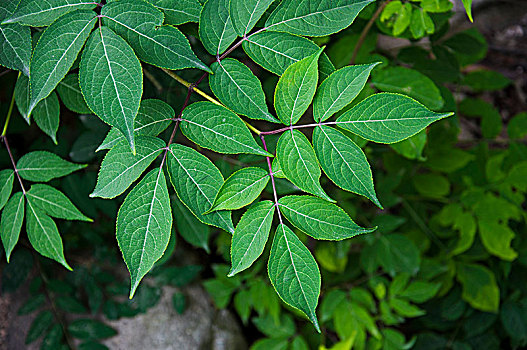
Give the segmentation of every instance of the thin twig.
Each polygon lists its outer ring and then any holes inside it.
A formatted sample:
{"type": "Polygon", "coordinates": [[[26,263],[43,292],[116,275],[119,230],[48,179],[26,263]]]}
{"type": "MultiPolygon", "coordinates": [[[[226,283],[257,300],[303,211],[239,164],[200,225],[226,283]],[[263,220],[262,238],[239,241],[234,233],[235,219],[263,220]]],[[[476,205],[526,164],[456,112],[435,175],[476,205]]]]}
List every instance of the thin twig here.
{"type": "Polygon", "coordinates": [[[143,72],[146,78],[153,84],[155,88],[158,92],[160,95],[163,91],[163,87],[161,83],[155,78],[155,76],[146,69],[143,68],[143,72]]]}
{"type": "Polygon", "coordinates": [[[22,180],[18,172],[18,170],[16,166],[16,164],[12,155],[12,154],[7,138],[5,135],[1,135],[0,138],[4,143],[8,152],[14,171],[17,177],[23,193],[25,197],[26,193],[26,191],[23,184],[22,180]]]}

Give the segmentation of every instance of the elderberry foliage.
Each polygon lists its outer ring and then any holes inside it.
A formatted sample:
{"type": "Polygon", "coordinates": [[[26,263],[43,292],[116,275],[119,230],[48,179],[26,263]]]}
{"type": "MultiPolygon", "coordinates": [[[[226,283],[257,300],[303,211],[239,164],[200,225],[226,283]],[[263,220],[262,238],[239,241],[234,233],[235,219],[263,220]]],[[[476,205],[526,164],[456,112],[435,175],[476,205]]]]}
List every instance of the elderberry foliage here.
{"type": "MultiPolygon", "coordinates": [[[[404,67],[392,67],[375,74],[371,83],[381,92],[357,100],[372,73],[382,62],[334,67],[325,47],[312,39],[344,31],[373,0],[303,0],[263,1],[221,0],[171,2],[148,0],[110,0],[101,2],[74,0],[6,0],[0,6],[1,47],[0,64],[19,71],[13,102],[28,123],[32,121],[55,142],[60,122],[58,98],[70,111],[92,114],[111,127],[96,150],[108,150],[100,166],[91,197],[111,199],[126,193],[115,220],[117,241],[132,281],[128,296],[132,299],[140,282],[164,255],[176,226],[187,241],[208,250],[209,225],[232,234],[230,277],[251,267],[269,245],[268,276],[276,292],[284,302],[305,315],[320,332],[316,310],[321,288],[321,276],[317,261],[306,245],[304,234],[316,240],[339,241],[374,232],[376,225],[360,226],[325,190],[321,180],[366,198],[381,209],[385,204],[378,199],[368,158],[357,142],[395,144],[424,135],[427,126],[454,113],[443,110],[441,95],[430,80],[417,71],[404,75],[404,67]],[[144,80],[150,72],[147,67],[169,74],[189,89],[186,97],[181,95],[181,110],[177,112],[161,99],[144,98],[144,80]],[[250,156],[256,164],[225,176],[210,154],[250,156]],[[256,72],[263,69],[277,75],[270,100],[256,72]],[[191,85],[174,73],[184,69],[200,71],[203,76],[191,85]],[[297,194],[284,196],[277,189],[277,178],[284,179],[297,194]],[[197,33],[176,26],[189,22],[199,23],[197,33]],[[241,220],[233,220],[233,211],[242,210],[241,220]],[[244,51],[250,59],[242,60],[234,54],[244,51]],[[207,78],[212,95],[201,84],[207,78]],[[207,101],[193,101],[196,94],[207,101]],[[269,147],[273,137],[277,146],[269,147]]],[[[29,242],[37,252],[71,269],[63,253],[63,243],[54,219],[91,221],[61,191],[44,183],[84,168],[47,151],[33,151],[12,162],[15,169],[0,172],[1,237],[8,261],[19,237],[24,220],[29,242]],[[11,193],[16,179],[22,192],[11,193]],[[26,189],[27,181],[36,183],[26,189]]],[[[420,17],[404,13],[400,0],[389,3],[379,20],[397,36],[415,22],[410,31],[416,39],[431,31],[426,12],[442,12],[423,0],[419,9],[408,10],[420,17]]],[[[468,264],[458,278],[463,285],[470,282],[474,272],[485,273],[468,264]]],[[[496,247],[493,254],[512,259],[514,252],[496,247]]],[[[386,245],[404,246],[404,239],[389,236],[386,245]]],[[[507,235],[506,228],[493,223],[507,235]]],[[[2,137],[8,146],[5,128],[2,137]]],[[[494,246],[490,237],[485,245],[494,246]]]]}

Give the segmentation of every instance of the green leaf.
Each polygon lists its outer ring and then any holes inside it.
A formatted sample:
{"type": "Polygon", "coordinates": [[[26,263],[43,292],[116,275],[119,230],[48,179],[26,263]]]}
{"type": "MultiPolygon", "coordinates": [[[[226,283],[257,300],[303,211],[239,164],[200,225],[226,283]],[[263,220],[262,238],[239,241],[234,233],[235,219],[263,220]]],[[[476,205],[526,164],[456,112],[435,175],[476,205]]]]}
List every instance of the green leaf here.
{"type": "Polygon", "coordinates": [[[372,63],[374,64],[349,66],[344,67],[334,72],[320,84],[313,101],[313,117],[316,122],[322,122],[326,120],[346,106],[356,98],[365,85],[372,69],[380,63],[372,63]]]}
{"type": "Polygon", "coordinates": [[[377,259],[380,264],[390,275],[394,276],[398,273],[405,272],[414,275],[419,271],[421,260],[419,251],[415,244],[408,238],[400,234],[383,235],[375,244],[377,259]]]}
{"type": "Polygon", "coordinates": [[[92,220],[81,213],[66,196],[62,192],[55,188],[45,184],[34,184],[26,194],[27,197],[30,198],[35,207],[43,211],[47,215],[57,218],[69,220],[76,220],[92,222],[92,220]]]}
{"type": "Polygon", "coordinates": [[[278,202],[281,213],[297,228],[316,239],[337,241],[353,237],[360,234],[373,232],[376,228],[366,229],[359,226],[351,219],[345,211],[336,205],[319,198],[310,196],[287,196],[281,198],[278,202]]]}
{"type": "Polygon", "coordinates": [[[433,122],[451,115],[454,113],[436,113],[431,111],[416,101],[408,97],[396,94],[388,93],[378,93],[367,98],[351,109],[339,117],[336,122],[338,126],[347,130],[363,138],[373,142],[390,144],[398,142],[414,135],[425,128],[433,122]]]}
{"type": "Polygon", "coordinates": [[[440,198],[448,196],[450,192],[450,183],[446,177],[442,175],[433,173],[429,173],[425,174],[418,174],[413,177],[412,182],[418,193],[426,197],[433,198],[440,198]]]}
{"type": "Polygon", "coordinates": [[[408,159],[424,161],[427,160],[422,154],[425,146],[427,142],[427,135],[426,130],[422,130],[422,131],[412,136],[407,139],[397,143],[391,145],[392,149],[399,154],[408,159]]]}
{"type": "Polygon", "coordinates": [[[396,313],[404,317],[410,318],[413,317],[418,317],[427,313],[423,310],[403,299],[391,298],[389,301],[389,305],[393,308],[396,313]]]}
{"type": "Polygon", "coordinates": [[[199,18],[202,7],[198,0],[178,0],[177,2],[172,0],[150,0],[149,2],[159,9],[164,13],[165,17],[165,23],[176,26],[182,24],[189,22],[199,22],[199,18]]]}
{"type": "Polygon", "coordinates": [[[15,101],[18,110],[21,115],[28,124],[30,123],[29,106],[30,101],[30,97],[29,78],[24,75],[20,75],[17,80],[15,86],[14,93],[15,97],[15,101]]]}
{"type": "Polygon", "coordinates": [[[269,7],[274,0],[230,0],[230,12],[232,23],[237,34],[241,37],[249,33],[269,7]]]}
{"type": "MultiPolygon", "coordinates": [[[[299,36],[278,32],[262,32],[249,36],[242,44],[244,50],[252,60],[265,69],[277,75],[281,76],[289,66],[317,52],[321,48],[310,40],[299,36]]],[[[325,53],[323,53],[319,61],[319,72],[321,79],[328,77],[335,69],[333,65],[325,53]]]]}
{"type": "Polygon", "coordinates": [[[21,192],[17,192],[8,201],[2,213],[0,223],[0,233],[8,263],[10,260],[10,255],[17,243],[19,238],[24,216],[25,197],[21,192]]]}
{"type": "Polygon", "coordinates": [[[162,169],[153,169],[142,179],[126,197],[118,212],[116,234],[118,243],[131,277],[130,299],[132,298],[141,280],[153,266],[155,262],[161,258],[169,242],[172,225],[172,216],[169,195],[165,176],[162,169]]]}
{"type": "Polygon", "coordinates": [[[511,139],[521,139],[527,135],[527,112],[522,112],[512,117],[509,121],[507,127],[507,133],[511,139]]]}
{"type": "MultiPolygon", "coordinates": [[[[0,65],[22,72],[24,75],[29,76],[29,69],[31,54],[31,31],[29,27],[22,26],[18,24],[6,24],[4,25],[0,25],[0,45],[1,49],[0,54],[0,65]]],[[[5,6],[4,4],[0,4],[0,7],[5,6]]]]}
{"type": "Polygon", "coordinates": [[[474,0],[462,0],[462,2],[466,11],[468,17],[471,22],[473,22],[472,11],[472,1],[474,0]]]}
{"type": "Polygon", "coordinates": [[[438,110],[444,105],[444,101],[438,88],[432,80],[423,74],[415,70],[404,67],[388,67],[373,75],[372,81],[376,88],[382,91],[405,94],[415,99],[429,108],[434,110],[438,110]]]}
{"type": "Polygon", "coordinates": [[[8,18],[3,21],[2,24],[11,23],[19,23],[23,25],[37,27],[42,27],[50,25],[63,15],[76,10],[87,10],[94,9],[98,3],[92,0],[48,0],[44,1],[38,0],[21,0],[15,12],[8,18]]]}
{"type": "Polygon", "coordinates": [[[210,87],[213,92],[223,104],[237,113],[248,117],[252,119],[260,119],[276,123],[280,122],[269,113],[265,100],[265,96],[259,79],[253,74],[249,68],[242,63],[234,59],[227,58],[219,62],[215,62],[210,66],[214,74],[209,77],[209,81],[210,87]]]}
{"type": "Polygon", "coordinates": [[[397,295],[408,299],[413,302],[419,303],[423,303],[429,300],[435,296],[441,286],[441,283],[433,283],[421,281],[414,281],[407,286],[402,292],[397,295]]]}
{"type": "Polygon", "coordinates": [[[272,245],[268,265],[268,273],[273,286],[282,300],[287,304],[303,312],[314,325],[318,332],[320,331],[315,312],[320,292],[321,280],[319,269],[315,260],[309,251],[289,228],[283,224],[279,224],[272,245]]]}
{"type": "Polygon", "coordinates": [[[130,46],[109,28],[103,26],[93,31],[90,36],[82,55],[79,74],[80,87],[87,104],[91,110],[105,122],[119,129],[127,139],[133,152],[135,152],[135,145],[133,132],[134,120],[138,111],[142,94],[143,82],[141,65],[130,46]]]}
{"type": "Polygon", "coordinates": [[[238,116],[224,107],[206,101],[194,103],[185,108],[182,114],[181,129],[184,135],[192,141],[202,147],[207,148],[220,153],[233,154],[245,153],[266,156],[273,156],[265,151],[257,144],[248,128],[238,116]]]}
{"type": "Polygon", "coordinates": [[[237,37],[229,12],[229,0],[208,0],[204,5],[200,15],[199,24],[199,36],[204,47],[211,55],[216,56],[222,54],[234,41],[237,37]]]}
{"type": "Polygon", "coordinates": [[[31,198],[27,197],[26,220],[26,229],[29,240],[34,249],[43,256],[54,260],[60,263],[69,270],[72,271],[72,269],[65,260],[62,241],[55,222],[33,203],[31,198]]]}
{"type": "Polygon", "coordinates": [[[279,160],[281,168],[286,178],[303,191],[313,194],[329,201],[333,201],[323,190],[319,182],[321,171],[313,148],[304,134],[297,130],[292,129],[283,133],[278,142],[277,147],[277,157],[279,160]]]}
{"type": "Polygon", "coordinates": [[[210,231],[209,227],[197,219],[189,210],[178,198],[173,198],[173,209],[177,230],[183,239],[190,244],[196,247],[203,248],[208,254],[210,251],[208,241],[209,239],[210,231]]]}
{"type": "Polygon", "coordinates": [[[32,114],[35,121],[39,128],[51,138],[55,144],[57,144],[56,135],[59,125],[60,110],[60,106],[58,98],[56,93],[52,92],[48,97],[44,99],[39,103],[35,107],[32,114]]]}
{"type": "Polygon", "coordinates": [[[47,311],[43,311],[37,315],[31,324],[26,336],[25,343],[29,344],[33,342],[39,338],[51,325],[54,319],[53,314],[49,311],[45,310],[47,311]]]}
{"type": "Polygon", "coordinates": [[[163,13],[147,2],[134,0],[120,0],[108,4],[102,7],[101,14],[104,24],[121,36],[127,41],[141,60],[147,63],[160,67],[173,70],[188,68],[197,68],[209,72],[211,71],[204,63],[199,60],[193,52],[187,39],[178,29],[172,26],[163,26],[163,13]]]}
{"type": "Polygon", "coordinates": [[[90,319],[78,319],[71,322],[68,326],[68,330],[70,334],[74,337],[79,339],[84,340],[102,339],[111,337],[117,334],[117,331],[110,327],[99,321],[94,320],[90,319]]]}
{"type": "Polygon", "coordinates": [[[476,70],[471,72],[466,75],[463,81],[464,84],[470,86],[473,90],[477,92],[488,91],[495,91],[504,89],[512,83],[512,81],[500,73],[492,70],[476,70]]]}
{"type": "Polygon", "coordinates": [[[228,276],[232,276],[250,267],[262,253],[264,249],[269,236],[275,210],[275,206],[273,202],[269,201],[263,201],[252,206],[245,212],[237,226],[232,237],[231,250],[231,269],[228,276]]]}
{"type": "Polygon", "coordinates": [[[91,114],[92,112],[88,107],[81,92],[79,84],[79,77],[77,73],[68,74],[57,86],[56,90],[63,104],[70,110],[76,113],[83,114],[91,114]]]}
{"type": "Polygon", "coordinates": [[[11,194],[13,186],[14,178],[14,174],[13,170],[9,169],[5,169],[5,170],[0,171],[0,210],[2,209],[7,202],[11,194]]]}
{"type": "Polygon", "coordinates": [[[224,210],[234,210],[239,209],[250,204],[259,197],[261,193],[266,186],[269,180],[269,176],[268,172],[261,168],[255,167],[246,167],[237,171],[230,176],[221,187],[212,207],[209,211],[224,210]]]}
{"type": "Polygon", "coordinates": [[[33,151],[22,156],[19,160],[17,164],[18,173],[23,179],[35,182],[46,182],[52,179],[64,176],[83,168],[87,165],[71,163],[50,152],[44,151],[33,151]]]}
{"type": "Polygon", "coordinates": [[[473,244],[476,232],[476,221],[471,213],[465,212],[455,218],[453,228],[459,231],[460,236],[459,239],[451,253],[453,255],[457,255],[462,253],[468,250],[473,244]]]}
{"type": "Polygon", "coordinates": [[[286,125],[293,125],[300,119],[311,103],[316,90],[318,79],[318,60],[324,48],[320,48],[316,53],[289,66],[280,78],[276,86],[274,98],[274,105],[279,119],[286,125]]]}
{"type": "Polygon", "coordinates": [[[284,0],[280,4],[273,12],[267,20],[265,24],[267,30],[286,32],[297,35],[310,36],[316,37],[329,35],[340,31],[351,25],[356,17],[363,8],[374,0],[333,0],[305,1],[300,3],[296,0],[284,0]]]}
{"type": "Polygon", "coordinates": [[[515,236],[515,233],[507,226],[491,219],[478,220],[479,234],[482,242],[486,249],[489,253],[498,257],[503,260],[512,261],[518,257],[518,253],[511,247],[511,243],[515,236]]]}
{"type": "Polygon", "coordinates": [[[55,324],[46,335],[42,341],[40,349],[43,350],[53,350],[57,349],[62,346],[63,330],[61,325],[59,324],[55,324]]]}
{"type": "Polygon", "coordinates": [[[314,129],[312,140],[316,154],[322,168],[330,180],[343,189],[366,197],[382,209],[382,206],[377,198],[374,187],[372,173],[364,152],[348,137],[336,129],[326,126],[319,126],[314,129]]]}
{"type": "MultiPolygon", "coordinates": [[[[153,99],[145,99],[147,100],[142,100],[136,117],[134,123],[134,135],[138,136],[142,135],[147,136],[157,136],[169,126],[173,117],[175,116],[175,113],[171,106],[161,100],[153,99]]],[[[125,139],[122,133],[116,128],[112,128],[108,133],[106,137],[97,150],[98,151],[111,148],[120,142],[120,141],[125,139]]]]}
{"type": "Polygon", "coordinates": [[[463,287],[462,296],[463,300],[467,301],[473,308],[487,312],[498,312],[500,299],[500,290],[496,282],[494,274],[487,268],[481,265],[473,264],[459,264],[457,267],[457,272],[456,277],[463,287]]]}
{"type": "Polygon", "coordinates": [[[172,144],[169,149],[168,160],[168,168],[171,181],[178,196],[181,201],[201,222],[221,228],[233,234],[234,230],[230,211],[218,211],[204,215],[212,206],[215,199],[224,181],[223,177],[217,167],[206,157],[191,148],[177,144],[172,144]]]}
{"type": "MultiPolygon", "coordinates": [[[[72,66],[95,24],[97,19],[95,12],[87,10],[78,10],[65,15],[56,21],[45,30],[39,39],[36,45],[32,56],[30,70],[31,101],[29,107],[29,114],[34,109],[38,102],[42,100],[48,96],[65,76],[72,66]]],[[[92,66],[92,71],[98,70],[98,67],[92,66]]]]}
{"type": "Polygon", "coordinates": [[[106,155],[101,165],[96,186],[90,197],[113,198],[123,193],[148,167],[157,157],[165,146],[165,142],[156,137],[146,136],[136,136],[137,146],[135,155],[131,153],[126,140],[123,140],[113,147],[106,155]]]}
{"type": "Polygon", "coordinates": [[[411,15],[410,30],[414,38],[418,39],[428,34],[433,34],[435,30],[435,26],[433,21],[426,11],[419,9],[414,9],[411,15]]]}

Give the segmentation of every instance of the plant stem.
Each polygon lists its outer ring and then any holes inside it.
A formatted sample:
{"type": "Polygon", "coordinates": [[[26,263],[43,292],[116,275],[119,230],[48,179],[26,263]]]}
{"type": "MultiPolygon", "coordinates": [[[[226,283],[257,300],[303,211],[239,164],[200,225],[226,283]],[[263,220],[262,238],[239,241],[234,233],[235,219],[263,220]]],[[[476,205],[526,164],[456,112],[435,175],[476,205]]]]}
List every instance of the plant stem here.
{"type": "MultiPolygon", "coordinates": [[[[267,162],[269,170],[269,175],[271,178],[274,200],[276,209],[278,213],[278,216],[280,224],[283,224],[283,222],[280,211],[278,205],[278,198],[276,189],[275,180],[270,159],[270,157],[266,157],[267,162]]],[[[262,141],[263,145],[265,151],[268,152],[267,146],[265,140],[264,134],[260,134],[260,137],[262,141]]]]}
{"type": "Polygon", "coordinates": [[[355,61],[359,51],[363,44],[366,38],[374,23],[380,15],[386,6],[392,0],[386,0],[378,7],[376,11],[366,25],[361,33],[353,51],[352,56],[350,62],[351,66],[355,61]]]}
{"type": "Polygon", "coordinates": [[[23,184],[22,180],[18,172],[18,169],[16,168],[16,164],[12,155],[12,153],[6,136],[5,135],[1,135],[0,138],[4,143],[8,152],[14,171],[17,177],[23,193],[25,197],[26,193],[26,191],[23,184]]]}
{"type": "MultiPolygon", "coordinates": [[[[13,109],[14,109],[15,97],[15,93],[13,90],[12,96],[9,107],[8,111],[4,125],[2,132],[2,133],[0,136],[3,137],[5,136],[7,131],[8,125],[9,124],[13,109]]],[[[20,77],[20,72],[19,75],[20,77]]]]}

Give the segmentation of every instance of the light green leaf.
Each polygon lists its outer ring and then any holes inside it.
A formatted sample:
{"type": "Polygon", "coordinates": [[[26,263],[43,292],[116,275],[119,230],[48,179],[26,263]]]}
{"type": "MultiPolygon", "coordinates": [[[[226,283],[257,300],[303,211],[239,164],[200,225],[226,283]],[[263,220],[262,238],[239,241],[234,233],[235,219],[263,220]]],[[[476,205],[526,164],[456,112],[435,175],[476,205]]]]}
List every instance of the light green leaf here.
{"type": "Polygon", "coordinates": [[[414,38],[418,39],[422,37],[426,34],[433,34],[435,30],[435,26],[433,21],[426,11],[419,9],[415,9],[412,13],[411,21],[410,26],[410,30],[414,38]]]}
{"type": "Polygon", "coordinates": [[[177,230],[183,239],[190,244],[197,247],[202,248],[208,253],[210,252],[208,241],[209,239],[210,231],[209,227],[197,219],[189,210],[178,198],[174,198],[172,202],[174,204],[173,209],[177,230]]]}
{"type": "Polygon", "coordinates": [[[474,0],[462,0],[462,2],[466,11],[468,17],[471,22],[473,22],[472,11],[472,1],[474,0]]]}
{"type": "Polygon", "coordinates": [[[421,281],[413,281],[398,295],[405,298],[406,298],[413,302],[419,303],[423,303],[433,298],[441,287],[441,283],[433,283],[421,281]]]}
{"type": "Polygon", "coordinates": [[[223,177],[217,167],[206,157],[191,148],[177,144],[172,144],[169,149],[168,158],[168,168],[171,181],[178,196],[181,201],[201,222],[221,228],[233,234],[234,230],[230,211],[224,211],[214,212],[204,215],[212,206],[215,199],[224,181],[223,177]]]}
{"type": "MultiPolygon", "coordinates": [[[[173,117],[175,116],[174,110],[166,103],[160,100],[154,99],[141,100],[141,104],[137,115],[134,122],[134,135],[138,136],[142,135],[147,136],[157,136],[169,126],[173,117]]],[[[106,137],[97,150],[98,151],[112,148],[121,141],[125,139],[122,133],[116,128],[112,128],[108,133],[106,137]]]]}
{"type": "Polygon", "coordinates": [[[67,196],[57,189],[45,184],[34,184],[26,194],[28,198],[36,208],[40,209],[43,213],[52,217],[69,220],[76,220],[92,222],[92,220],[81,213],[68,198],[67,196]]]}
{"type": "Polygon", "coordinates": [[[11,23],[19,23],[26,26],[41,27],[47,26],[51,24],[60,17],[70,12],[77,10],[87,10],[94,9],[98,2],[91,0],[48,0],[44,1],[40,0],[21,0],[15,12],[8,18],[3,21],[2,24],[11,23]]]}
{"type": "Polygon", "coordinates": [[[24,215],[25,197],[21,192],[17,192],[8,201],[2,213],[0,223],[0,234],[8,262],[9,262],[11,253],[18,241],[23,221],[24,215]]]}
{"type": "Polygon", "coordinates": [[[329,201],[333,201],[323,190],[319,182],[321,171],[313,148],[304,134],[297,130],[292,129],[283,133],[278,142],[277,147],[277,157],[279,160],[281,168],[286,178],[303,191],[313,194],[329,201]]]}
{"type": "Polygon", "coordinates": [[[17,163],[17,167],[19,174],[23,179],[35,182],[46,182],[52,179],[64,176],[87,166],[83,164],[77,164],[69,162],[50,152],[44,151],[33,151],[22,156],[17,163]]]}
{"type": "MultiPolygon", "coordinates": [[[[247,54],[252,60],[265,69],[277,75],[281,76],[289,66],[317,52],[321,48],[310,40],[299,36],[278,32],[261,32],[248,37],[242,44],[243,48],[247,54]]],[[[336,70],[333,65],[324,52],[319,60],[319,70],[320,78],[324,79],[336,70]]]]}
{"type": "Polygon", "coordinates": [[[266,103],[263,89],[259,80],[251,71],[249,68],[242,63],[234,59],[227,58],[219,62],[215,62],[210,66],[214,74],[209,77],[209,81],[210,87],[213,92],[223,104],[237,113],[248,117],[252,119],[260,119],[276,123],[280,122],[269,113],[266,103]]]}
{"type": "Polygon", "coordinates": [[[60,110],[60,106],[58,98],[56,93],[52,92],[49,96],[38,103],[34,109],[32,114],[35,121],[39,128],[51,138],[55,144],[57,144],[56,135],[59,125],[60,110]]]}
{"type": "Polygon", "coordinates": [[[360,234],[373,232],[376,228],[366,229],[359,226],[351,219],[345,211],[336,205],[319,198],[310,196],[287,196],[281,198],[278,203],[281,212],[294,226],[316,239],[337,241],[353,237],[360,234]]]}
{"type": "Polygon", "coordinates": [[[318,79],[318,60],[323,48],[321,48],[318,52],[288,67],[277,83],[274,98],[274,105],[279,119],[286,125],[293,125],[300,119],[311,103],[317,87],[318,79]]]}
{"type": "Polygon", "coordinates": [[[349,191],[364,196],[381,208],[382,206],[377,198],[374,187],[371,169],[363,150],[358,146],[348,137],[336,129],[326,126],[321,125],[314,129],[312,140],[317,157],[323,170],[331,181],[344,190],[349,191]]]}
{"type": "Polygon", "coordinates": [[[334,72],[320,84],[313,101],[313,117],[316,122],[322,122],[326,120],[346,106],[359,94],[365,85],[371,71],[378,63],[372,63],[374,64],[349,66],[344,67],[334,72]]]}
{"type": "Polygon", "coordinates": [[[209,211],[224,210],[234,210],[239,209],[250,204],[259,197],[261,193],[266,186],[269,180],[269,176],[268,172],[261,168],[255,167],[247,167],[239,170],[232,174],[225,182],[222,186],[216,198],[212,207],[209,211]]]}
{"type": "Polygon", "coordinates": [[[103,23],[127,41],[141,60],[147,63],[160,67],[173,70],[188,68],[197,68],[209,72],[209,68],[195,56],[186,37],[176,28],[172,26],[163,26],[163,13],[152,5],[144,1],[130,0],[120,0],[103,6],[101,13],[103,23]]]}
{"type": "Polygon", "coordinates": [[[320,272],[317,264],[310,252],[293,232],[285,224],[280,224],[277,229],[275,235],[272,245],[268,265],[268,272],[270,280],[281,299],[287,304],[303,312],[314,325],[318,332],[320,331],[315,311],[317,305],[320,292],[321,281],[320,272]]]}
{"type": "Polygon", "coordinates": [[[83,114],[92,114],[91,110],[87,106],[83,96],[82,95],[79,84],[79,77],[77,73],[68,74],[57,86],[56,90],[63,104],[70,110],[76,113],[83,114]]]}
{"type": "Polygon", "coordinates": [[[0,211],[4,206],[8,200],[11,195],[13,186],[14,178],[14,171],[10,169],[7,169],[0,171],[0,211]]]}
{"type": "Polygon", "coordinates": [[[135,152],[135,145],[133,132],[134,122],[139,107],[142,94],[142,70],[141,65],[130,46],[109,28],[103,26],[92,32],[83,52],[80,65],[79,78],[82,93],[90,109],[105,122],[119,129],[127,139],[133,152],[135,152]]]}
{"type": "Polygon", "coordinates": [[[34,49],[31,61],[30,70],[31,102],[30,100],[29,113],[34,109],[38,102],[44,99],[54,90],[57,85],[65,76],[72,66],[95,24],[96,22],[96,16],[95,12],[87,10],[78,10],[65,15],[56,21],[45,30],[39,39],[34,49]]]}
{"type": "Polygon", "coordinates": [[[387,144],[399,142],[417,133],[425,128],[433,122],[451,115],[454,113],[436,113],[431,111],[416,101],[408,97],[396,94],[388,93],[378,93],[367,98],[351,109],[339,117],[336,122],[338,126],[347,130],[363,138],[374,142],[387,144]]]}
{"type": "Polygon", "coordinates": [[[233,154],[245,153],[266,156],[272,156],[258,145],[252,136],[248,128],[238,116],[224,107],[207,101],[194,103],[185,108],[182,114],[181,129],[184,135],[192,141],[202,147],[207,148],[220,153],[233,154]]]}
{"type": "Polygon", "coordinates": [[[71,271],[72,269],[65,260],[62,241],[55,222],[34,204],[31,198],[27,197],[26,220],[26,229],[29,240],[34,249],[42,255],[58,262],[71,271]]]}
{"type": "Polygon", "coordinates": [[[29,67],[31,55],[31,31],[29,27],[25,27],[18,24],[7,24],[3,25],[0,25],[0,65],[4,66],[8,68],[20,71],[26,76],[29,76],[29,67]]]}
{"type": "Polygon", "coordinates": [[[157,157],[165,146],[165,142],[158,138],[149,136],[136,136],[137,146],[135,155],[131,153],[126,140],[122,140],[107,153],[101,165],[96,186],[90,197],[113,198],[123,193],[148,167],[157,157]]]}
{"type": "Polygon", "coordinates": [[[285,0],[280,3],[267,20],[265,24],[267,30],[286,32],[297,35],[310,36],[316,37],[329,35],[340,31],[351,25],[356,17],[363,8],[374,0],[325,0],[311,1],[285,0]]]}
{"type": "Polygon", "coordinates": [[[172,0],[149,0],[149,2],[159,9],[162,10],[165,16],[165,24],[175,25],[174,26],[182,24],[189,22],[199,22],[199,18],[202,7],[198,0],[180,0],[176,1],[172,0]]]}
{"type": "Polygon", "coordinates": [[[130,298],[132,298],[141,280],[153,266],[156,261],[160,259],[169,243],[172,224],[172,216],[167,185],[163,170],[160,168],[151,170],[134,188],[126,197],[118,212],[116,237],[125,262],[130,273],[131,283],[130,298]]]}
{"type": "Polygon", "coordinates": [[[228,276],[232,276],[250,267],[255,260],[262,254],[269,236],[275,210],[275,206],[273,202],[269,201],[262,201],[249,208],[244,214],[240,220],[232,237],[231,250],[231,269],[228,276]]]}
{"type": "Polygon", "coordinates": [[[250,32],[274,0],[230,0],[230,13],[233,25],[238,35],[242,37],[250,32]]]}
{"type": "Polygon", "coordinates": [[[405,94],[415,99],[429,108],[435,110],[439,109],[444,105],[444,101],[438,88],[432,80],[423,74],[415,70],[404,67],[388,67],[373,75],[372,81],[376,88],[382,91],[405,94]]]}
{"type": "Polygon", "coordinates": [[[229,0],[208,0],[204,5],[200,15],[199,24],[199,34],[202,44],[211,55],[216,56],[221,54],[233,43],[237,36],[229,12],[229,0]]]}
{"type": "Polygon", "coordinates": [[[486,312],[490,312],[497,313],[499,309],[500,297],[500,290],[497,284],[493,272],[481,265],[473,264],[459,264],[456,269],[457,273],[456,277],[463,287],[462,296],[463,300],[467,301],[473,308],[486,312]]]}
{"type": "Polygon", "coordinates": [[[487,251],[503,260],[512,261],[518,257],[518,253],[511,247],[511,241],[515,238],[515,233],[507,226],[492,220],[480,220],[478,222],[479,233],[481,240],[487,251]]]}

